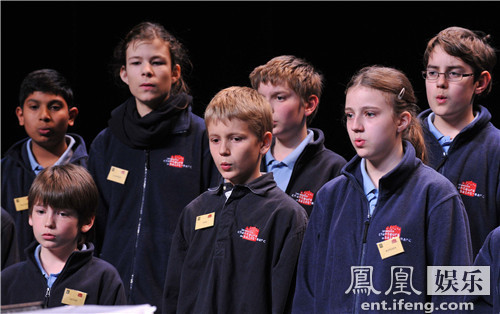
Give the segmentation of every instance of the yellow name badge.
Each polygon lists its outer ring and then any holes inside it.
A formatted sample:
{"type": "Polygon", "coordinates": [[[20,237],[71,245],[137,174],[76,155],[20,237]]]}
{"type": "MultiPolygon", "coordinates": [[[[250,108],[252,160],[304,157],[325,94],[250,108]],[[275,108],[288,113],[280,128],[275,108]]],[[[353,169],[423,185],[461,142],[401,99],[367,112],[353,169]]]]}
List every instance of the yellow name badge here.
{"type": "Polygon", "coordinates": [[[195,230],[197,230],[214,226],[215,212],[213,212],[208,214],[197,216],[196,219],[195,230]]]}
{"type": "Polygon", "coordinates": [[[28,205],[28,196],[26,196],[22,197],[14,198],[14,200],[16,211],[20,211],[27,210],[29,206],[28,205]]]}
{"type": "Polygon", "coordinates": [[[396,237],[377,243],[377,245],[382,259],[384,259],[401,253],[405,251],[404,250],[401,241],[399,237],[396,237]]]}
{"type": "Polygon", "coordinates": [[[87,294],[87,293],[72,289],[66,288],[64,292],[64,294],[61,303],[69,305],[78,305],[76,306],[84,305],[87,294]]]}
{"type": "Polygon", "coordinates": [[[124,184],[126,180],[128,174],[128,170],[123,169],[113,166],[112,166],[108,175],[107,180],[122,184],[124,184]]]}

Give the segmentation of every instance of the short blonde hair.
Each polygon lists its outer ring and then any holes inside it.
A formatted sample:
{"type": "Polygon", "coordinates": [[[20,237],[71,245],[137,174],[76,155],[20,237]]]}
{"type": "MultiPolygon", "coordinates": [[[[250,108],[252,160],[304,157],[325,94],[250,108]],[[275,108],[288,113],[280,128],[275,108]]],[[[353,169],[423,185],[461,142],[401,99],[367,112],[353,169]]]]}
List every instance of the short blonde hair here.
{"type": "Polygon", "coordinates": [[[224,89],[218,92],[209,103],[205,111],[204,117],[206,126],[215,121],[219,121],[237,119],[244,121],[248,124],[250,130],[260,139],[263,137],[266,132],[272,132],[273,123],[271,107],[267,100],[254,89],[247,87],[232,86],[224,89]]]}

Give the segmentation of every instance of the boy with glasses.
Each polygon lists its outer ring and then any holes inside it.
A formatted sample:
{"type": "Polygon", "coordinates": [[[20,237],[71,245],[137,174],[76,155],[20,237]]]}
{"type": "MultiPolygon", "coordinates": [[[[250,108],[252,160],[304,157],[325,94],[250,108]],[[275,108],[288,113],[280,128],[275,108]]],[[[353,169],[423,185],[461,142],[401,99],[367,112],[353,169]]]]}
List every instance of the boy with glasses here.
{"type": "Polygon", "coordinates": [[[461,196],[469,217],[474,257],[476,256],[489,232],[500,224],[500,132],[490,121],[491,115],[485,107],[474,103],[476,97],[489,93],[492,87],[492,78],[491,74],[496,63],[496,51],[488,42],[489,36],[458,27],[450,27],[442,31],[429,41],[424,56],[424,75],[427,97],[430,108],[420,114],[429,158],[429,165],[447,177],[457,188],[461,196]]]}

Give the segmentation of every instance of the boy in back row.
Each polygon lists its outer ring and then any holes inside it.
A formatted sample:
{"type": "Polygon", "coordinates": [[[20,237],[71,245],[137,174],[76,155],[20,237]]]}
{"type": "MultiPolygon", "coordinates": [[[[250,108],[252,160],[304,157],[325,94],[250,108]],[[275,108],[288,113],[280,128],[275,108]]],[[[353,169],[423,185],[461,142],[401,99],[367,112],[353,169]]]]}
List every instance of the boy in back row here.
{"type": "Polygon", "coordinates": [[[256,67],[250,75],[251,86],[265,97],[271,105],[273,114],[273,141],[271,147],[264,157],[261,166],[261,172],[273,172],[277,185],[305,208],[310,216],[316,193],[324,184],[338,175],[346,162],[343,157],[325,148],[324,144],[325,138],[322,130],[308,127],[317,112],[323,85],[323,77],[315,70],[313,66],[304,60],[290,55],[284,55],[273,58],[264,65],[256,67]]]}
{"type": "Polygon", "coordinates": [[[205,118],[209,139],[210,151],[217,167],[225,182],[215,189],[211,189],[195,199],[183,210],[172,241],[165,283],[163,306],[164,313],[282,313],[290,310],[294,287],[297,261],[307,222],[307,213],[303,208],[276,186],[272,173],[260,174],[261,157],[270,149],[272,138],[272,112],[268,102],[256,91],[247,87],[230,87],[219,92],[209,104],[205,112],[205,118]]]}
{"type": "Polygon", "coordinates": [[[477,255],[488,234],[500,224],[500,131],[490,122],[491,114],[486,108],[473,102],[477,97],[488,93],[492,86],[491,74],[496,63],[496,54],[494,49],[488,42],[488,37],[464,28],[450,27],[439,32],[427,45],[424,55],[424,75],[428,102],[430,108],[419,115],[423,123],[425,140],[429,156],[429,165],[449,179],[459,191],[469,217],[473,256],[477,255]]]}
{"type": "Polygon", "coordinates": [[[34,239],[32,229],[28,222],[28,207],[27,196],[31,185],[37,174],[46,167],[53,165],[72,163],[86,167],[88,158],[87,151],[83,138],[76,134],[66,133],[68,128],[74,125],[79,110],[74,103],[73,92],[67,80],[57,71],[50,69],[42,69],[29,73],[24,79],[20,88],[19,105],[16,109],[16,114],[20,125],[24,127],[28,137],[14,144],[7,152],[1,163],[2,178],[1,193],[1,205],[12,217],[15,223],[21,260],[25,259],[23,251],[34,239]]]}

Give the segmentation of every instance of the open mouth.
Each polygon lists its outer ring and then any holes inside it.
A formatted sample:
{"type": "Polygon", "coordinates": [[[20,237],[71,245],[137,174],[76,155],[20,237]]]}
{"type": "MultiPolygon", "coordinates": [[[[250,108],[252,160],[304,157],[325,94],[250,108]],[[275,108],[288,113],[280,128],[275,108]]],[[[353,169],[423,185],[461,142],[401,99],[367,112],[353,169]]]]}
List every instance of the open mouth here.
{"type": "Polygon", "coordinates": [[[42,135],[49,135],[51,133],[51,129],[49,128],[42,128],[38,129],[39,134],[42,135]]]}
{"type": "Polygon", "coordinates": [[[364,145],[366,141],[362,139],[355,139],[354,143],[356,147],[360,147],[364,146],[364,145]]]}

